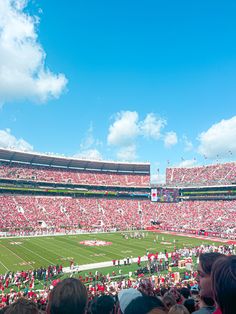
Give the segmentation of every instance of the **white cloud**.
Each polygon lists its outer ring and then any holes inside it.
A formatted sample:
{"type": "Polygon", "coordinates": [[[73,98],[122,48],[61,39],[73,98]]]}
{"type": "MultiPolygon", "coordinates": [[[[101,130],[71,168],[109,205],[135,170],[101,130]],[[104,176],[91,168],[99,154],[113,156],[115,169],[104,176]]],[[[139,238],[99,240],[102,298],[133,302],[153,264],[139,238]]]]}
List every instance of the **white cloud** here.
{"type": "Polygon", "coordinates": [[[103,159],[101,153],[96,149],[86,149],[88,150],[84,150],[75,155],[74,156],[74,157],[79,158],[91,160],[101,160],[103,159]]]}
{"type": "Polygon", "coordinates": [[[36,27],[39,19],[26,14],[24,11],[28,1],[20,0],[1,0],[0,3],[0,103],[4,103],[8,101],[24,99],[29,99],[38,102],[44,102],[51,98],[58,98],[66,85],[67,80],[63,74],[54,74],[47,69],[45,65],[46,54],[37,39],[36,27]]]}
{"type": "Polygon", "coordinates": [[[136,151],[136,145],[133,144],[131,145],[120,148],[117,154],[117,158],[122,161],[133,161],[137,158],[136,151]]]}
{"type": "MultiPolygon", "coordinates": [[[[157,116],[153,113],[148,113],[144,119],[145,120],[140,120],[137,111],[123,111],[115,114],[115,121],[110,125],[107,140],[108,145],[119,147],[117,155],[117,158],[123,160],[133,160],[137,158],[136,153],[136,143],[137,139],[141,137],[150,138],[156,140],[163,138],[161,131],[167,124],[166,120],[157,116]]],[[[169,147],[177,143],[178,140],[175,132],[170,132],[165,135],[165,145],[169,147]]]]}
{"type": "Polygon", "coordinates": [[[138,113],[136,112],[125,111],[118,113],[117,113],[115,118],[115,122],[109,127],[109,132],[107,142],[108,140],[108,144],[116,146],[129,146],[133,143],[134,139],[138,136],[139,132],[138,121],[138,113]]]}
{"type": "Polygon", "coordinates": [[[236,115],[230,119],[226,120],[221,120],[220,122],[213,125],[206,131],[201,133],[198,138],[200,144],[198,148],[198,152],[208,158],[213,159],[217,158],[218,156],[222,158],[226,158],[230,156],[236,156],[236,115]]]}
{"type": "Polygon", "coordinates": [[[178,142],[177,134],[175,132],[171,131],[172,132],[167,132],[164,137],[164,143],[165,147],[170,148],[172,146],[177,144],[178,142]]]}
{"type": "Polygon", "coordinates": [[[114,123],[109,127],[108,144],[116,146],[130,146],[137,137],[141,136],[158,140],[161,136],[161,132],[162,128],[166,125],[166,120],[158,117],[152,113],[147,114],[144,120],[140,122],[138,113],[136,111],[130,112],[132,111],[123,111],[116,114],[114,123]]]}
{"type": "Polygon", "coordinates": [[[0,130],[0,147],[10,149],[14,149],[22,151],[33,151],[33,146],[23,139],[22,138],[18,139],[13,135],[11,134],[11,130],[9,129],[5,129],[7,130],[0,130]]]}
{"type": "Polygon", "coordinates": [[[161,131],[163,127],[164,128],[167,123],[165,119],[159,118],[152,113],[149,113],[144,120],[145,121],[140,122],[140,133],[145,136],[148,137],[155,139],[159,139],[161,135],[161,131]]]}
{"type": "Polygon", "coordinates": [[[93,134],[93,126],[91,122],[89,128],[85,137],[82,141],[80,145],[80,149],[82,150],[86,150],[91,147],[94,143],[95,142],[93,134]]]}
{"type": "Polygon", "coordinates": [[[91,122],[90,125],[87,131],[85,136],[82,140],[80,146],[80,150],[76,155],[75,153],[74,157],[79,158],[93,160],[103,160],[102,155],[97,148],[94,148],[94,146],[101,145],[101,143],[97,140],[94,139],[93,132],[93,125],[91,122]]]}
{"type": "Polygon", "coordinates": [[[177,165],[175,166],[178,167],[183,167],[183,168],[187,167],[191,167],[195,165],[196,165],[197,161],[196,159],[191,159],[189,160],[184,160],[177,165]]]}
{"type": "Polygon", "coordinates": [[[186,135],[183,135],[183,141],[185,146],[184,149],[186,151],[191,151],[193,149],[193,145],[191,141],[188,139],[186,135]]]}

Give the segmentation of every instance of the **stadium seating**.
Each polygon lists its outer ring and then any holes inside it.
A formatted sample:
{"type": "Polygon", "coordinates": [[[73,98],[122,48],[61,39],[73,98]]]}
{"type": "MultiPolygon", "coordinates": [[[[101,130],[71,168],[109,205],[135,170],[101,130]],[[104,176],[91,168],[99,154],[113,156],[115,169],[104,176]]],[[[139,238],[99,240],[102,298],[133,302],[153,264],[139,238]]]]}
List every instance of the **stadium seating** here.
{"type": "Polygon", "coordinates": [[[150,184],[150,176],[147,174],[117,173],[113,173],[97,171],[84,171],[80,170],[40,166],[33,166],[25,164],[13,162],[15,163],[0,162],[0,179],[26,180],[39,182],[62,183],[66,184],[66,183],[86,185],[109,186],[121,186],[148,187],[150,184]]]}
{"type": "Polygon", "coordinates": [[[216,232],[231,235],[236,235],[236,201],[192,201],[176,203],[152,203],[147,200],[119,199],[93,198],[50,197],[11,195],[0,195],[0,203],[3,204],[0,213],[0,230],[19,228],[31,228],[35,230],[43,228],[77,228],[79,225],[86,230],[92,230],[96,228],[103,230],[109,230],[113,229],[122,230],[134,228],[141,228],[149,226],[151,220],[159,221],[162,229],[183,231],[188,230],[198,230],[203,229],[208,232],[216,232]]]}
{"type": "Polygon", "coordinates": [[[236,235],[236,201],[184,201],[186,202],[172,203],[147,203],[145,206],[146,215],[144,215],[144,224],[148,223],[147,219],[151,216],[151,213],[155,213],[154,220],[161,222],[161,228],[168,230],[177,230],[181,232],[185,232],[185,230],[204,230],[208,232],[216,232],[220,234],[229,235],[236,235]]]}
{"type": "Polygon", "coordinates": [[[199,186],[222,185],[227,185],[235,183],[236,173],[236,162],[231,162],[229,163],[218,164],[205,166],[182,168],[166,168],[166,184],[169,186],[199,186]]]}

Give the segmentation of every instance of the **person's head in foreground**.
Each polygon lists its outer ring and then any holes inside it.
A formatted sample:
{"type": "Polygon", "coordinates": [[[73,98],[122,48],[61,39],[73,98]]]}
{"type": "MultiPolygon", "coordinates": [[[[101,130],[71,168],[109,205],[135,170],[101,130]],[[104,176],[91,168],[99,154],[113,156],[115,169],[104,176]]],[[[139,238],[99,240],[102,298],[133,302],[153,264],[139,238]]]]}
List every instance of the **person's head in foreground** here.
{"type": "Polygon", "coordinates": [[[190,314],[188,310],[185,306],[180,304],[175,304],[177,305],[172,306],[169,311],[168,314],[190,314]]]}
{"type": "Polygon", "coordinates": [[[183,302],[183,304],[188,310],[190,314],[196,311],[197,308],[196,307],[195,300],[192,298],[190,298],[188,299],[183,302]]]}
{"type": "Polygon", "coordinates": [[[141,292],[136,289],[132,288],[128,288],[130,289],[125,289],[121,290],[118,294],[118,298],[120,311],[122,314],[124,314],[126,307],[130,304],[132,300],[136,299],[138,297],[142,296],[141,292]]]}
{"type": "Polygon", "coordinates": [[[174,297],[171,293],[167,292],[163,297],[162,300],[168,310],[174,305],[177,303],[174,297]]]}
{"type": "Polygon", "coordinates": [[[224,255],[221,254],[216,252],[211,252],[213,253],[204,253],[199,256],[198,273],[198,277],[200,292],[200,296],[206,298],[213,298],[212,286],[211,281],[211,275],[212,267],[215,261],[224,255]]]}
{"type": "Polygon", "coordinates": [[[115,302],[112,296],[108,295],[102,295],[92,301],[91,308],[90,310],[91,314],[102,314],[100,313],[107,314],[111,314],[113,311],[115,302]]]}
{"type": "Polygon", "coordinates": [[[67,278],[60,282],[54,287],[49,296],[49,300],[47,308],[47,314],[85,314],[88,298],[87,291],[85,286],[80,280],[73,278],[67,278]]]}
{"type": "Polygon", "coordinates": [[[149,296],[143,295],[132,300],[125,309],[124,314],[166,314],[167,312],[166,308],[164,304],[159,298],[153,296],[149,296]]]}
{"type": "Polygon", "coordinates": [[[26,298],[19,298],[16,302],[10,305],[5,312],[5,313],[12,314],[38,314],[39,312],[37,306],[33,301],[25,299],[26,298]]]}
{"type": "Polygon", "coordinates": [[[222,257],[215,262],[212,269],[212,287],[214,298],[222,313],[225,314],[236,314],[236,254],[231,256],[226,256],[222,257]]]}

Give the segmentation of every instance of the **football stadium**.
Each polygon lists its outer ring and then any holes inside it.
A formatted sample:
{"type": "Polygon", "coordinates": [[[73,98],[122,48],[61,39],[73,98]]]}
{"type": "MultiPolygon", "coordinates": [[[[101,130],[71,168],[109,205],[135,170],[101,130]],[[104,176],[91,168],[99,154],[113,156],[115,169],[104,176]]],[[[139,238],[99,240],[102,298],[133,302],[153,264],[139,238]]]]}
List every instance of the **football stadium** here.
{"type": "Polygon", "coordinates": [[[236,0],[192,1],[130,0],[108,1],[0,0],[0,313],[11,314],[236,314],[236,88],[236,0]]]}
{"type": "MultiPolygon", "coordinates": [[[[72,158],[49,156],[44,154],[30,153],[0,148],[0,181],[1,187],[0,236],[0,256],[1,288],[6,292],[29,289],[38,299],[38,291],[47,291],[60,280],[69,277],[79,278],[90,289],[90,293],[102,293],[118,287],[121,283],[130,288],[133,282],[148,280],[167,284],[186,283],[196,285],[196,262],[200,253],[217,251],[225,254],[234,253],[234,245],[236,241],[236,162],[186,168],[166,168],[166,184],[150,186],[150,163],[133,163],[81,160],[72,158]]],[[[46,301],[41,292],[39,300],[44,300],[42,306],[46,301]]]]}

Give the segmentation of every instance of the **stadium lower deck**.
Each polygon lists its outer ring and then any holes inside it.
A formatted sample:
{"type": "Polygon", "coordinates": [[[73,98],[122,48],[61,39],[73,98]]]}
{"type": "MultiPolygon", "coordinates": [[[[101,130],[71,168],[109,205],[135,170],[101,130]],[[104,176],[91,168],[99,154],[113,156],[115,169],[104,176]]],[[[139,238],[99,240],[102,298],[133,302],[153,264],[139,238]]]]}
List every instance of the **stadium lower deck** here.
{"type": "Polygon", "coordinates": [[[236,201],[187,201],[175,203],[155,203],[148,200],[124,199],[116,199],[88,197],[72,198],[74,197],[48,196],[20,195],[0,195],[0,202],[1,206],[0,217],[0,229],[3,234],[14,234],[14,230],[17,234],[36,231],[41,232],[48,230],[82,230],[86,231],[101,230],[117,230],[144,229],[152,226],[154,221],[158,229],[169,231],[186,232],[196,234],[202,234],[224,238],[235,239],[236,227],[236,201]]]}

